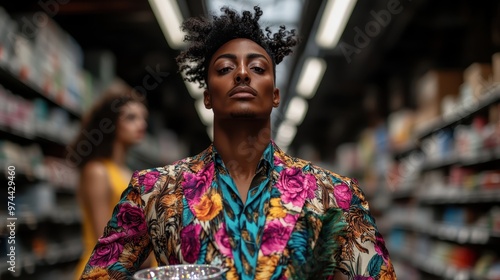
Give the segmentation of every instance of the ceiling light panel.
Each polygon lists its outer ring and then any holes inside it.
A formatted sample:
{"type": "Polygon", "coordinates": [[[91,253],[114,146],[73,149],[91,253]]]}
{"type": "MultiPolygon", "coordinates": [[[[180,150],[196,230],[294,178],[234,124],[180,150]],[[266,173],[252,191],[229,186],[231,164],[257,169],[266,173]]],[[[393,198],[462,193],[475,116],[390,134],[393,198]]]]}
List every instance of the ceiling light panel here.
{"type": "Polygon", "coordinates": [[[323,77],[324,73],[326,69],[326,63],[322,58],[307,58],[304,63],[301,72],[296,88],[296,92],[301,96],[308,99],[312,98],[315,94],[318,87],[323,77]]]}
{"type": "Polygon", "coordinates": [[[184,20],[178,4],[176,0],[149,0],[150,5],[165,36],[170,47],[174,49],[179,49],[183,48],[185,44],[184,41],[185,33],[179,28],[184,20]]]}
{"type": "Polygon", "coordinates": [[[356,4],[357,0],[328,0],[323,13],[316,36],[316,42],[320,47],[327,48],[334,48],[338,43],[348,21],[356,4]]]}

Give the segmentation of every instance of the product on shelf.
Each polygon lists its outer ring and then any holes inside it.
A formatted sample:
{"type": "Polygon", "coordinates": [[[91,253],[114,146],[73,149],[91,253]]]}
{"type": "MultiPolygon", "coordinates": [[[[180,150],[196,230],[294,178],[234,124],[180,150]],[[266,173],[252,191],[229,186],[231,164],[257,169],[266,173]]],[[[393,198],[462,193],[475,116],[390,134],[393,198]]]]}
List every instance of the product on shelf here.
{"type": "Polygon", "coordinates": [[[411,142],[414,137],[413,132],[413,128],[415,120],[415,115],[413,110],[408,109],[404,109],[391,113],[388,118],[388,125],[390,146],[393,151],[397,151],[402,150],[412,144],[411,142]]]}
{"type": "Polygon", "coordinates": [[[491,64],[485,63],[474,63],[467,67],[464,71],[464,83],[471,89],[472,95],[475,99],[481,99],[483,94],[485,90],[492,82],[492,69],[491,64]]]}
{"type": "Polygon", "coordinates": [[[473,271],[475,276],[479,278],[481,277],[487,279],[486,276],[488,274],[489,270],[495,262],[496,256],[495,254],[491,252],[486,252],[488,253],[483,254],[477,261],[473,271]]]}
{"type": "Polygon", "coordinates": [[[33,178],[37,171],[37,166],[32,165],[30,159],[27,155],[36,155],[37,158],[39,153],[41,153],[39,148],[35,144],[32,149],[26,150],[22,147],[16,144],[9,141],[0,140],[0,163],[2,167],[6,170],[7,166],[15,165],[16,172],[17,176],[22,175],[26,176],[29,178],[33,178]]]}
{"type": "Polygon", "coordinates": [[[479,182],[479,187],[484,190],[500,190],[500,170],[487,170],[489,171],[484,171],[480,173],[479,182]]]}
{"type": "Polygon", "coordinates": [[[25,99],[18,95],[13,94],[9,91],[3,88],[0,83],[0,127],[9,128],[16,132],[26,136],[33,136],[35,119],[34,116],[34,110],[33,103],[25,99]]]}
{"type": "Polygon", "coordinates": [[[0,6],[0,67],[3,67],[7,62],[11,60],[13,48],[12,39],[14,35],[17,30],[17,25],[11,18],[7,12],[0,6]]]}
{"type": "Polygon", "coordinates": [[[450,96],[454,97],[458,95],[460,87],[463,82],[463,75],[462,71],[454,70],[430,70],[418,80],[416,87],[416,97],[417,109],[415,122],[416,130],[419,131],[424,129],[432,122],[439,118],[442,114],[442,102],[446,96],[450,96]]]}
{"type": "Polygon", "coordinates": [[[30,100],[26,99],[5,89],[0,83],[0,129],[7,130],[21,136],[32,139],[35,137],[45,138],[57,143],[66,144],[70,142],[76,134],[78,127],[78,120],[72,120],[67,111],[63,109],[55,107],[50,107],[45,99],[37,98],[30,100]]]}
{"type": "Polygon", "coordinates": [[[0,7],[0,22],[5,24],[0,26],[0,41],[0,67],[11,73],[16,77],[50,99],[66,108],[78,113],[83,111],[88,102],[87,95],[92,95],[93,89],[92,77],[83,68],[83,51],[77,42],[67,33],[51,18],[42,12],[35,13],[39,21],[43,19],[43,24],[36,24],[30,21],[34,16],[33,14],[15,14],[10,16],[0,7]]]}
{"type": "Polygon", "coordinates": [[[16,197],[16,201],[17,211],[20,216],[25,214],[22,212],[27,212],[38,220],[42,220],[54,214],[55,212],[56,198],[51,185],[45,182],[41,182],[34,184],[29,185],[29,191],[23,192],[18,192],[16,197]]]}
{"type": "Polygon", "coordinates": [[[338,165],[338,172],[342,174],[350,174],[357,173],[360,168],[359,158],[358,151],[359,153],[358,147],[356,143],[345,143],[338,146],[336,154],[336,161],[338,165]]]}

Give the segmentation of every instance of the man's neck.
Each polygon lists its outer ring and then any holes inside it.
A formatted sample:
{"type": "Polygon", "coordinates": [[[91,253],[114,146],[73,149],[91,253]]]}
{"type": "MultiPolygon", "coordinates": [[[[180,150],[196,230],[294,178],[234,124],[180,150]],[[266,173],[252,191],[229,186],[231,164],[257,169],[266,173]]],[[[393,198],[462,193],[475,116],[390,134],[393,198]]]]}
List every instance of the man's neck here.
{"type": "Polygon", "coordinates": [[[214,145],[217,150],[230,174],[234,178],[250,178],[254,176],[258,164],[264,151],[270,142],[271,138],[270,120],[260,122],[258,121],[243,121],[239,120],[234,122],[214,123],[214,145]]]}

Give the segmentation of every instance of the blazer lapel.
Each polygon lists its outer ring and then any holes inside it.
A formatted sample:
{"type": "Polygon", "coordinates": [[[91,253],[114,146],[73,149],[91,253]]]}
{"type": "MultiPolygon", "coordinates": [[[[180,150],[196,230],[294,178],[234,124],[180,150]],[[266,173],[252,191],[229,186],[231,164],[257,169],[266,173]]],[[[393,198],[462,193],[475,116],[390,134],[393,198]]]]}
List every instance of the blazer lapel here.
{"type": "MultiPolygon", "coordinates": [[[[216,237],[223,237],[224,226],[224,218],[222,196],[215,184],[215,172],[212,145],[210,147],[198,155],[192,158],[187,164],[187,169],[183,172],[181,185],[183,189],[185,201],[183,220],[183,228],[189,228],[200,229],[199,234],[200,246],[206,246],[206,242],[211,242],[217,251],[222,252],[227,252],[227,248],[224,248],[223,241],[216,237]]],[[[188,252],[183,252],[184,255],[188,252]]]]}
{"type": "Polygon", "coordinates": [[[261,247],[259,253],[259,262],[257,268],[257,273],[272,270],[276,276],[282,273],[283,265],[278,265],[278,259],[280,264],[287,263],[282,258],[288,242],[289,241],[306,200],[314,197],[314,192],[317,188],[315,176],[304,172],[310,162],[308,162],[290,157],[286,154],[273,143],[274,147],[274,167],[272,173],[273,184],[269,209],[266,214],[266,223],[262,235],[261,247]],[[269,263],[276,264],[269,267],[269,263]]]}

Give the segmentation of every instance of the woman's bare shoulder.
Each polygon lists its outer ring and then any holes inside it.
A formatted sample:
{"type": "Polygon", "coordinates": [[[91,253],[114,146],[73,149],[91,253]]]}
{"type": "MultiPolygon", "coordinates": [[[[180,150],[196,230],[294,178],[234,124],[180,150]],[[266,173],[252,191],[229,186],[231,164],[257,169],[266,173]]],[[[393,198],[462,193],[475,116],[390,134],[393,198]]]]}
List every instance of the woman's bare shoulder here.
{"type": "Polygon", "coordinates": [[[95,160],[93,160],[88,162],[82,167],[81,172],[82,176],[90,178],[103,178],[107,177],[107,172],[105,164],[101,161],[95,160]]]}

